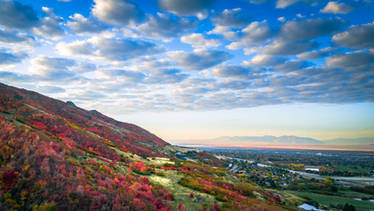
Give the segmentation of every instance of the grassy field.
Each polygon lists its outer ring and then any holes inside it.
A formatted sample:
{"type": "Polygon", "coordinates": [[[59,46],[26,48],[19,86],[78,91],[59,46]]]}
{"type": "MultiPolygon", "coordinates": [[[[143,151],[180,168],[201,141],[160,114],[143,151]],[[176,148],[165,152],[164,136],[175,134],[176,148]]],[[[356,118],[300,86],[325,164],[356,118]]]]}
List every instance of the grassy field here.
{"type": "Polygon", "coordinates": [[[343,205],[347,203],[355,206],[357,211],[358,210],[367,211],[374,210],[374,203],[369,201],[363,201],[357,200],[353,198],[334,196],[332,196],[319,194],[307,192],[296,192],[292,191],[291,193],[297,196],[304,198],[310,199],[317,202],[321,205],[329,206],[332,205],[336,206],[339,204],[343,205]]]}
{"type": "Polygon", "coordinates": [[[177,211],[177,206],[182,203],[187,211],[199,210],[202,204],[208,204],[212,205],[212,204],[216,203],[220,204],[220,202],[216,201],[214,197],[208,194],[198,192],[186,187],[180,185],[178,182],[182,176],[176,171],[167,171],[164,176],[152,175],[148,177],[152,182],[160,184],[164,186],[168,191],[174,195],[175,199],[173,202],[174,207],[177,211]],[[195,195],[193,199],[188,195],[193,191],[195,195]]]}
{"type": "Polygon", "coordinates": [[[369,198],[374,199],[374,195],[367,194],[363,193],[356,192],[348,190],[344,191],[339,191],[339,193],[343,194],[343,197],[354,198],[369,198]]]}

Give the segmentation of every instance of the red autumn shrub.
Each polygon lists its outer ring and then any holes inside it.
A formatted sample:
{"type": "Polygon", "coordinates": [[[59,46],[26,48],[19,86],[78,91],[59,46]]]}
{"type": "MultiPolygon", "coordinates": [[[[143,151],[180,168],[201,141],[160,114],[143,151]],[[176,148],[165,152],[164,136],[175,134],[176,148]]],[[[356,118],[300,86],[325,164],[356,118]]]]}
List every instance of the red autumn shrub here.
{"type": "Polygon", "coordinates": [[[12,187],[17,181],[19,173],[17,171],[13,170],[9,170],[9,171],[4,172],[2,177],[4,185],[5,190],[7,191],[12,188],[12,187]]]}

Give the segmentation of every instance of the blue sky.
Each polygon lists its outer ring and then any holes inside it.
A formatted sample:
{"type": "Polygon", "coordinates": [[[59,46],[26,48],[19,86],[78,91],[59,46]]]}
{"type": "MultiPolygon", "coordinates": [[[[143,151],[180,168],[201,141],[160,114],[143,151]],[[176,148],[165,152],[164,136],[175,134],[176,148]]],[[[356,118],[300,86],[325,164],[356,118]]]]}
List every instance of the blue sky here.
{"type": "Polygon", "coordinates": [[[220,136],[283,135],[294,135],[325,139],[341,137],[374,137],[374,14],[374,2],[369,0],[335,1],[300,0],[157,0],[138,1],[122,0],[26,0],[20,1],[0,0],[0,82],[37,91],[62,100],[69,100],[86,109],[94,109],[120,120],[139,124],[167,140],[177,140],[209,138],[220,136]]]}

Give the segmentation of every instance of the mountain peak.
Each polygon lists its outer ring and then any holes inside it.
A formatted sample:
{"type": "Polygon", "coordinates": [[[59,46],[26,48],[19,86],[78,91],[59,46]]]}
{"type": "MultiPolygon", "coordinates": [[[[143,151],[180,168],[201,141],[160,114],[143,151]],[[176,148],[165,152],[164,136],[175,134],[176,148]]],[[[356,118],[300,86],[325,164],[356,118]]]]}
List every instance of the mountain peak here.
{"type": "Polygon", "coordinates": [[[67,101],[66,104],[71,106],[74,107],[78,107],[71,101],[67,101]]]}

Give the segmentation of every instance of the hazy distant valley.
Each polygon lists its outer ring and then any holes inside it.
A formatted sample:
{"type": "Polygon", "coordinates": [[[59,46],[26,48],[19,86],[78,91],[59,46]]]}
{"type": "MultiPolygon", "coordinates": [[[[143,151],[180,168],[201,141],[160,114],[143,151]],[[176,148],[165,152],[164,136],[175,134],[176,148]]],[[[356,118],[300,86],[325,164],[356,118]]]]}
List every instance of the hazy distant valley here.
{"type": "Polygon", "coordinates": [[[303,149],[348,150],[355,150],[374,151],[374,138],[342,138],[326,140],[321,140],[310,138],[305,137],[289,136],[282,136],[278,137],[274,136],[236,136],[230,137],[226,136],[212,139],[193,140],[176,140],[172,142],[179,145],[185,145],[199,147],[206,147],[239,148],[272,148],[295,149],[303,149]]]}

